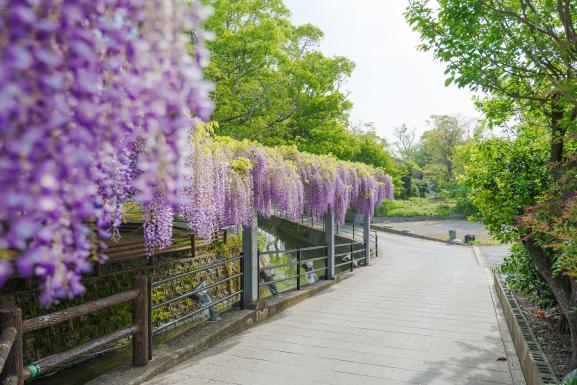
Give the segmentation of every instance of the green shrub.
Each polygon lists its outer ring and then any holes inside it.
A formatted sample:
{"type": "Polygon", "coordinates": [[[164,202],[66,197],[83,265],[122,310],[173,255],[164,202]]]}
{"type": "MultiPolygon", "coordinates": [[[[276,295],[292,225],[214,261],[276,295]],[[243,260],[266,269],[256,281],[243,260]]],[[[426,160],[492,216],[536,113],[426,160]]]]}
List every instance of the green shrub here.
{"type": "Polygon", "coordinates": [[[549,308],[555,306],[555,299],[544,279],[537,271],[526,250],[521,243],[514,243],[511,249],[511,255],[506,258],[504,262],[498,270],[504,275],[509,288],[514,292],[521,294],[528,300],[534,304],[542,308],[549,308]]]}
{"type": "Polygon", "coordinates": [[[567,374],[563,380],[562,385],[577,385],[577,369],[567,374]]]}
{"type": "Polygon", "coordinates": [[[209,251],[216,253],[220,257],[227,258],[239,256],[242,251],[242,237],[239,235],[228,235],[226,243],[221,240],[215,241],[209,246],[209,251]]]}
{"type": "Polygon", "coordinates": [[[382,206],[377,209],[374,216],[400,217],[419,216],[446,216],[452,214],[458,213],[457,204],[454,200],[444,199],[432,199],[413,197],[406,200],[387,200],[383,202],[382,206]]]}

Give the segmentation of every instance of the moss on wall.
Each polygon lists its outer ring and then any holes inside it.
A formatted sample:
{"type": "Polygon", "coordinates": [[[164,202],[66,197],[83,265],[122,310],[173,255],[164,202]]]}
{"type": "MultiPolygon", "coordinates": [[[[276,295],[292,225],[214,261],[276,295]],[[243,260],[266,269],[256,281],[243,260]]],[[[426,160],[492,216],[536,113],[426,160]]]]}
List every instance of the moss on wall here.
{"type": "MultiPolygon", "coordinates": [[[[203,252],[199,252],[193,259],[190,253],[179,252],[159,260],[157,265],[153,266],[144,265],[138,260],[128,263],[106,265],[105,274],[99,277],[88,277],[83,280],[87,292],[81,297],[63,301],[47,310],[43,309],[37,301],[38,290],[23,290],[17,286],[2,292],[3,295],[10,294],[14,296],[16,303],[22,310],[24,320],[98,299],[130,289],[133,276],[144,274],[155,280],[186,272],[216,261],[218,259],[227,258],[239,255],[242,244],[239,237],[233,236],[226,242],[216,242],[203,252]]],[[[25,363],[32,362],[44,357],[67,350],[73,347],[108,334],[132,323],[131,303],[128,302],[59,324],[55,326],[24,334],[23,338],[25,363]]],[[[239,261],[232,263],[154,288],[152,293],[154,304],[190,291],[204,279],[209,283],[223,279],[240,271],[239,261]]],[[[153,311],[153,325],[157,325],[178,317],[196,307],[196,303],[193,299],[187,298],[153,311]]],[[[235,281],[208,290],[215,301],[237,290],[239,282],[235,281]]]]}

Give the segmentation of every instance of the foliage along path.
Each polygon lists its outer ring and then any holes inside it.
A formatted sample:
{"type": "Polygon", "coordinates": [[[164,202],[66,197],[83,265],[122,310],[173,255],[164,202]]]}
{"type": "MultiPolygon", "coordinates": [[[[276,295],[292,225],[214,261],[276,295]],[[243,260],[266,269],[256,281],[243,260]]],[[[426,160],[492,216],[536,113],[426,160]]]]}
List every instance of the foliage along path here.
{"type": "Polygon", "coordinates": [[[380,258],[373,260],[371,267],[359,269],[354,276],[299,304],[261,324],[206,351],[145,384],[149,385],[178,384],[296,384],[300,385],[325,384],[401,385],[406,384],[460,384],[524,384],[522,375],[513,382],[508,363],[497,359],[506,355],[503,341],[511,340],[507,330],[499,327],[489,282],[484,268],[480,267],[469,248],[447,245],[379,232],[380,258]]]}

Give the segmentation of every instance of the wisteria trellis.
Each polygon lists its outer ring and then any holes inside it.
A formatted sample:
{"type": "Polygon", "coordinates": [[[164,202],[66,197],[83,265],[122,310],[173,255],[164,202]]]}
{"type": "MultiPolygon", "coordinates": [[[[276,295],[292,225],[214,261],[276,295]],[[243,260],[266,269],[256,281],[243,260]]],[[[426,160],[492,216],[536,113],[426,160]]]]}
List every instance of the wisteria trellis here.
{"type": "MultiPolygon", "coordinates": [[[[210,138],[203,128],[191,135],[187,165],[189,169],[186,177],[185,198],[175,213],[186,221],[190,230],[203,237],[210,237],[217,228],[233,226],[251,226],[257,213],[268,218],[276,210],[292,219],[298,219],[303,212],[320,219],[329,211],[334,212],[336,222],[343,224],[348,207],[354,207],[358,212],[372,216],[375,208],[379,206],[385,198],[393,199],[392,179],[381,170],[364,164],[338,160],[330,155],[317,155],[299,152],[295,147],[266,147],[247,140],[239,141],[224,137],[210,138]]],[[[170,244],[172,238],[171,225],[161,225],[168,220],[163,215],[149,216],[145,210],[145,219],[150,220],[144,229],[151,228],[145,233],[148,252],[153,252],[170,244]]],[[[164,210],[172,210],[169,205],[164,210]]]]}
{"type": "Polygon", "coordinates": [[[195,118],[208,119],[213,109],[209,99],[210,85],[203,80],[201,68],[207,61],[201,24],[209,12],[198,1],[134,0],[0,0],[0,287],[11,276],[38,277],[41,283],[41,301],[44,305],[83,293],[82,274],[90,271],[92,262],[103,262],[105,257],[94,252],[105,246],[96,244],[95,238],[115,238],[122,219],[123,203],[130,199],[143,205],[147,249],[151,252],[170,244],[173,214],[181,216],[196,233],[209,237],[218,226],[250,224],[256,211],[269,216],[275,207],[296,218],[303,210],[317,217],[332,209],[340,222],[349,203],[368,215],[386,197],[393,197],[390,177],[369,167],[301,153],[289,148],[271,150],[248,142],[216,140],[194,134],[195,118]],[[192,31],[196,40],[192,57],[185,32],[192,31]]]}

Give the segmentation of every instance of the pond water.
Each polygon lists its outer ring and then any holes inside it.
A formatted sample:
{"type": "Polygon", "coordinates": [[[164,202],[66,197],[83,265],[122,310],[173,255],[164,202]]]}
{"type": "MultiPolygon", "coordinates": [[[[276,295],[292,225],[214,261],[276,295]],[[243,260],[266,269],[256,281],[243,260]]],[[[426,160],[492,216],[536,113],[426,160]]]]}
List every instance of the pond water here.
{"type": "MultiPolygon", "coordinates": [[[[286,235],[281,237],[260,227],[258,235],[259,237],[260,267],[265,269],[266,275],[275,281],[280,281],[276,283],[276,291],[280,293],[297,288],[297,278],[289,278],[297,275],[297,252],[293,249],[317,246],[309,242],[305,242],[301,239],[295,239],[286,235]]],[[[321,279],[325,276],[325,270],[319,270],[321,271],[311,272],[300,277],[300,281],[301,287],[315,282],[321,279]]],[[[308,260],[326,256],[326,250],[322,248],[311,250],[301,250],[301,261],[305,262],[308,260]]],[[[310,270],[325,269],[325,260],[321,259],[312,261],[308,264],[302,263],[300,273],[306,273],[306,269],[310,270]]],[[[270,296],[275,290],[271,285],[265,285],[260,288],[260,298],[264,298],[270,296]]],[[[261,274],[261,284],[265,281],[263,274],[261,274]]]]}

